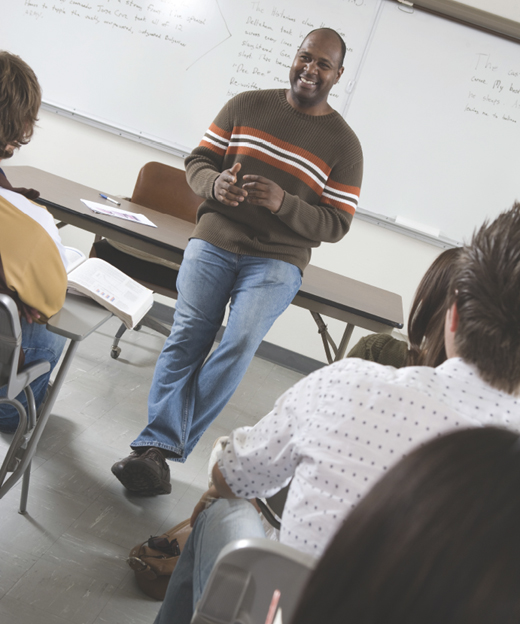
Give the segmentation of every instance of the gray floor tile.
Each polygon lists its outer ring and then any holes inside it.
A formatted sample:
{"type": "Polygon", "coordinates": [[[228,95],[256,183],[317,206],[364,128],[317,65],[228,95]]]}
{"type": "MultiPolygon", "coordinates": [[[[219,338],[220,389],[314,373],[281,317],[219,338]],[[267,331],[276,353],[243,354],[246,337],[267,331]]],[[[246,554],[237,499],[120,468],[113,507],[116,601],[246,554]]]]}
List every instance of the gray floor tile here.
{"type": "MultiPolygon", "coordinates": [[[[215,439],[238,426],[254,424],[271,409],[277,397],[302,376],[256,357],[229,404],[202,437],[186,463],[170,462],[172,495],[147,498],[128,494],[110,471],[112,464],[129,453],[129,445],[146,423],[148,393],[155,364],[164,338],[145,328],[138,332],[126,332],[121,342],[122,350],[119,360],[110,359],[110,347],[119,323],[113,319],[80,346],[42,438],[33,463],[27,515],[18,515],[20,484],[16,485],[0,502],[0,622],[17,624],[152,624],[160,605],[140,591],[125,560],[130,549],[150,536],[160,534],[191,516],[193,508],[207,487],[208,460],[215,439]]],[[[0,434],[0,458],[4,453],[11,437],[0,434]]]]}

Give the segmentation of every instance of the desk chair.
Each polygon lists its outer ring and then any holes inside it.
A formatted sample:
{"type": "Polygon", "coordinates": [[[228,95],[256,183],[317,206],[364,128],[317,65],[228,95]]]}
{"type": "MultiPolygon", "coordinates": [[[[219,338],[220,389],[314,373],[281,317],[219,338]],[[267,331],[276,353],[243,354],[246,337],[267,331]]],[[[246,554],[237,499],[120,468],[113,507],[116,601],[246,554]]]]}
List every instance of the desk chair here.
{"type": "Polygon", "coordinates": [[[0,468],[0,499],[4,496],[16,483],[23,475],[21,510],[27,498],[30,474],[29,464],[25,465],[21,460],[20,456],[23,449],[27,447],[30,434],[34,429],[36,424],[36,408],[33,394],[29,384],[50,370],[50,362],[43,360],[39,360],[17,370],[21,348],[22,334],[17,307],[12,298],[4,294],[0,294],[0,387],[7,386],[7,393],[5,398],[0,398],[0,404],[8,404],[13,406],[19,414],[19,423],[2,464],[0,468]],[[15,397],[24,390],[28,406],[28,413],[20,402],[15,397]]]}
{"type": "Polygon", "coordinates": [[[7,398],[0,401],[12,404],[20,415],[20,421],[0,469],[0,499],[23,477],[19,513],[26,514],[31,462],[41,437],[80,342],[112,317],[112,313],[92,300],[82,296],[68,294],[61,310],[48,320],[47,329],[70,340],[54,380],[36,418],[35,402],[29,384],[50,369],[50,363],[44,360],[35,362],[17,371],[22,336],[17,307],[9,296],[0,294],[0,386],[7,385],[7,398]],[[23,390],[26,394],[29,411],[28,415],[21,404],[14,398],[23,390]],[[13,473],[7,478],[7,472],[13,473]]]}
{"type": "MultiPolygon", "coordinates": [[[[132,202],[163,213],[170,214],[195,224],[197,210],[203,199],[195,194],[188,185],[184,171],[158,162],[149,162],[141,168],[131,199],[132,202]]],[[[129,246],[97,237],[91,250],[90,256],[101,258],[112,264],[137,281],[157,293],[176,299],[178,294],[175,288],[179,265],[136,250],[129,246]]],[[[171,330],[154,316],[153,307],[142,320],[136,329],[143,325],[152,329],[167,337],[171,330]]],[[[126,329],[123,323],[116,334],[111,350],[111,357],[116,359],[120,353],[119,341],[126,329]]]]}
{"type": "Polygon", "coordinates": [[[313,557],[286,545],[266,539],[253,538],[235,541],[226,546],[219,555],[190,624],[265,624],[270,607],[276,600],[275,593],[277,589],[280,593],[277,606],[281,608],[284,622],[290,621],[308,577],[318,560],[313,557]]]}

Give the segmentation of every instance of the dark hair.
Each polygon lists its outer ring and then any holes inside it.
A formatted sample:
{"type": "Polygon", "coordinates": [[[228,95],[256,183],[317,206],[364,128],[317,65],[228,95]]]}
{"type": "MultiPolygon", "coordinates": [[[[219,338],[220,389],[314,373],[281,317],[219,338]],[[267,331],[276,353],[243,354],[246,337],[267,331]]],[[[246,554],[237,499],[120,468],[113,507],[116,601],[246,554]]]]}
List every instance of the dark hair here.
{"type": "Polygon", "coordinates": [[[327,31],[336,35],[339,40],[341,48],[341,54],[339,66],[341,68],[343,64],[346,52],[346,45],[343,39],[339,33],[331,28],[326,27],[322,28],[315,29],[309,32],[305,37],[300,46],[304,44],[303,43],[311,34],[322,31],[327,31]]]}
{"type": "Polygon", "coordinates": [[[407,360],[407,366],[427,366],[436,367],[447,359],[444,342],[444,329],[446,312],[448,308],[452,267],[459,254],[461,248],[453,248],[444,251],[436,258],[424,275],[417,289],[412,306],[408,322],[408,335],[410,343],[407,360]]]}
{"type": "Polygon", "coordinates": [[[511,209],[501,214],[492,223],[485,223],[474,235],[470,244],[464,247],[455,265],[450,288],[450,305],[456,301],[459,321],[454,340],[457,355],[476,366],[481,377],[492,386],[508,393],[517,393],[520,388],[520,204],[516,201],[511,209]]]}
{"type": "Polygon", "coordinates": [[[520,447],[517,434],[503,429],[489,427],[461,430],[435,439],[412,453],[397,464],[378,482],[347,518],[330,544],[309,580],[291,624],[508,624],[520,622],[520,599],[518,592],[520,581],[520,447]]]}
{"type": "Polygon", "coordinates": [[[0,159],[9,158],[12,154],[13,149],[29,142],[33,132],[41,102],[41,88],[33,71],[21,58],[6,51],[0,51],[0,159]]]}

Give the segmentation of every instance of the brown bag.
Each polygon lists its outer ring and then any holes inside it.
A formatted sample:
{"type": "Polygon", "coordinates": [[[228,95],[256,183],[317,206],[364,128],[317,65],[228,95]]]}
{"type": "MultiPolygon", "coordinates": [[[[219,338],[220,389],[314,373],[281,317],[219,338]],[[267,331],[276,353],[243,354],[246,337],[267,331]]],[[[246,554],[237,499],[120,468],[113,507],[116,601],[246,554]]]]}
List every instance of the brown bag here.
{"type": "Polygon", "coordinates": [[[143,543],[136,545],[130,552],[127,562],[134,572],[138,585],[145,594],[157,600],[163,600],[166,592],[170,577],[176,565],[185,544],[191,532],[190,521],[189,519],[182,522],[160,536],[153,536],[143,543]]]}

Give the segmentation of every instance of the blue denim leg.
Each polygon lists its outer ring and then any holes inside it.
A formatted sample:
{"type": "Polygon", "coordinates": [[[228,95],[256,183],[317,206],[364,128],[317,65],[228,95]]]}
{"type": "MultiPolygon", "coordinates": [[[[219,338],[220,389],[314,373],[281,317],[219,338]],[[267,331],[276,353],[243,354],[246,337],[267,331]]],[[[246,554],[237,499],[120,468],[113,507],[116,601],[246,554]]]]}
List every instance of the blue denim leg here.
{"type": "Polygon", "coordinates": [[[201,240],[195,239],[188,244],[177,283],[179,293],[172,331],[157,362],[148,403],[149,424],[130,446],[156,446],[175,454],[180,461],[185,460],[202,434],[224,407],[240,382],[259,345],[274,321],[288,307],[301,285],[301,273],[297,267],[286,262],[229,253],[201,240]],[[230,299],[230,312],[227,326],[220,344],[205,362],[223,318],[226,305],[230,299]]]}
{"type": "Polygon", "coordinates": [[[201,596],[215,562],[222,548],[234,540],[248,538],[265,537],[263,526],[258,513],[249,501],[242,499],[218,499],[207,509],[200,514],[170,580],[164,600],[154,624],[189,624],[195,607],[201,596]]]}
{"type": "MultiPolygon", "coordinates": [[[[47,330],[45,325],[34,323],[29,324],[22,317],[21,321],[22,335],[22,345],[25,355],[25,364],[29,364],[37,360],[43,359],[49,361],[51,365],[50,371],[36,379],[31,385],[37,409],[44,399],[50,376],[59,359],[66,341],[65,337],[53,333],[47,330]]],[[[19,420],[17,411],[11,406],[3,404],[0,408],[0,432],[12,433],[16,430],[19,420]]],[[[27,410],[27,401],[23,392],[16,397],[27,410]]],[[[0,396],[6,397],[6,386],[0,389],[0,396]]]]}

